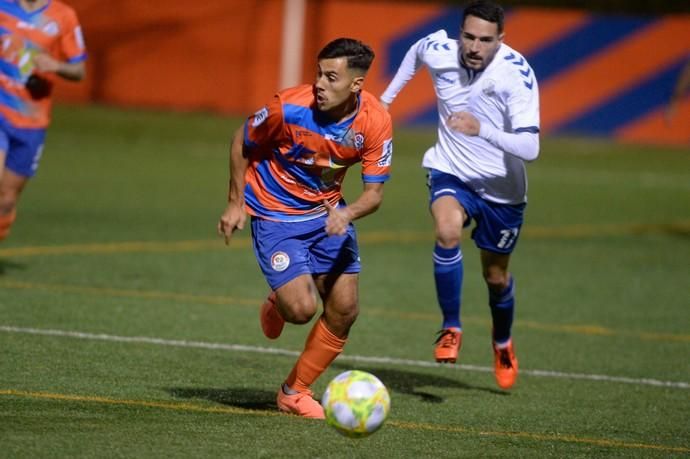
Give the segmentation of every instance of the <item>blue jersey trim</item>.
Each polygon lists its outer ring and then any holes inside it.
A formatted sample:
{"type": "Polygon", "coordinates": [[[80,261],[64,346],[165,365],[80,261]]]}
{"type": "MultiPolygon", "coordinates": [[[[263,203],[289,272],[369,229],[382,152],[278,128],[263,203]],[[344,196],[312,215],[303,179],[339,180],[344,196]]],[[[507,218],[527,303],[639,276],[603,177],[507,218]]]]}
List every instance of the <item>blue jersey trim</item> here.
{"type": "Polygon", "coordinates": [[[332,122],[329,118],[312,108],[287,103],[283,105],[284,123],[289,124],[296,125],[318,134],[327,139],[340,143],[342,139],[349,129],[354,119],[354,116],[347,119],[339,123],[332,122]]]}
{"type": "Polygon", "coordinates": [[[244,124],[244,134],[243,145],[247,148],[254,148],[258,147],[258,144],[254,142],[249,139],[249,129],[248,125],[249,121],[247,120],[244,124]]]}
{"type": "Polygon", "coordinates": [[[13,16],[23,21],[32,23],[34,18],[42,14],[46,10],[51,6],[52,0],[49,0],[44,6],[40,8],[35,11],[27,11],[22,8],[17,1],[7,2],[0,2],[0,11],[4,12],[13,16]]]}
{"type": "Polygon", "coordinates": [[[540,131],[539,127],[535,126],[528,126],[530,127],[526,127],[515,129],[514,132],[515,133],[527,132],[535,134],[539,133],[540,131]]]}
{"type": "Polygon", "coordinates": [[[365,183],[381,183],[385,182],[390,178],[390,174],[382,175],[364,175],[363,173],[362,177],[362,181],[365,183]]]}
{"type": "Polygon", "coordinates": [[[67,60],[68,63],[77,63],[85,61],[87,59],[87,55],[88,54],[84,53],[80,55],[67,60]]]}

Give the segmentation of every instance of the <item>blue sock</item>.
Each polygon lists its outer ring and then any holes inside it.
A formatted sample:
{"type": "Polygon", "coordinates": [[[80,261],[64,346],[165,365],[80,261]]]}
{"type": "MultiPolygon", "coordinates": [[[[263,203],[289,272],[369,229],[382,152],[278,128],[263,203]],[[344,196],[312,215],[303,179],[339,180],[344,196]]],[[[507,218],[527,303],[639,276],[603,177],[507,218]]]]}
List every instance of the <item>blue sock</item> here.
{"type": "Polygon", "coordinates": [[[497,343],[502,344],[507,342],[511,336],[511,330],[514,314],[514,297],[515,287],[513,278],[511,274],[510,282],[506,289],[499,293],[495,293],[489,290],[489,302],[491,310],[493,323],[493,340],[497,343]]]}
{"type": "Polygon", "coordinates": [[[463,279],[463,256],[459,246],[452,248],[446,249],[436,244],[434,248],[433,257],[434,275],[438,302],[442,312],[443,318],[443,328],[449,328],[454,327],[461,328],[460,313],[462,283],[463,279]]]}

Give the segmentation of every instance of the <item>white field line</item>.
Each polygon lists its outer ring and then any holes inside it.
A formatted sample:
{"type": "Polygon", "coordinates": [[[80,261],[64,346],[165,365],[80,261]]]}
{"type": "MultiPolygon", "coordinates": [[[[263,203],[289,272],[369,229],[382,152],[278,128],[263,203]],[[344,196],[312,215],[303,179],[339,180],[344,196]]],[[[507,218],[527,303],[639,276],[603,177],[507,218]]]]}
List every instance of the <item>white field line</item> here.
{"type": "MultiPolygon", "coordinates": [[[[173,340],[149,337],[132,337],[62,330],[29,328],[0,325],[0,332],[48,336],[64,337],[88,340],[96,340],[114,342],[149,344],[164,346],[221,350],[237,352],[248,352],[296,357],[300,352],[271,347],[253,346],[244,345],[181,340],[173,340]]],[[[544,370],[535,370],[521,369],[520,374],[538,377],[547,377],[576,380],[583,380],[684,389],[690,389],[690,383],[681,381],[665,381],[648,378],[634,378],[617,376],[577,373],[572,373],[544,370]]],[[[480,372],[492,372],[493,368],[466,364],[454,365],[441,364],[433,362],[385,357],[350,355],[343,354],[337,359],[347,361],[388,364],[412,367],[441,367],[480,372]]]]}

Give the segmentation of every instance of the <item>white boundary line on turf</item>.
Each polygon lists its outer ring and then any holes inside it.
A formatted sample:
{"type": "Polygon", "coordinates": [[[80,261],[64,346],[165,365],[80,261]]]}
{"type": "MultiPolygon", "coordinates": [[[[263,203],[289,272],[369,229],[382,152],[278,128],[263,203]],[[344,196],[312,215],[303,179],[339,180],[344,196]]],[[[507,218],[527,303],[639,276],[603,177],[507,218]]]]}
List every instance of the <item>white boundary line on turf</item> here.
{"type": "MultiPolygon", "coordinates": [[[[147,337],[130,337],[113,335],[51,329],[40,329],[0,325],[0,332],[48,336],[67,337],[88,340],[97,340],[113,342],[138,343],[166,346],[234,351],[291,356],[298,356],[300,352],[270,347],[254,346],[181,340],[175,340],[147,337]]],[[[665,381],[648,378],[634,378],[592,374],[570,373],[542,370],[530,370],[520,369],[521,374],[534,376],[609,382],[683,389],[690,389],[690,383],[681,381],[665,381]]],[[[372,363],[390,364],[415,367],[442,367],[481,372],[492,372],[494,368],[472,365],[446,365],[432,362],[384,357],[349,355],[340,355],[338,360],[372,363]]]]}

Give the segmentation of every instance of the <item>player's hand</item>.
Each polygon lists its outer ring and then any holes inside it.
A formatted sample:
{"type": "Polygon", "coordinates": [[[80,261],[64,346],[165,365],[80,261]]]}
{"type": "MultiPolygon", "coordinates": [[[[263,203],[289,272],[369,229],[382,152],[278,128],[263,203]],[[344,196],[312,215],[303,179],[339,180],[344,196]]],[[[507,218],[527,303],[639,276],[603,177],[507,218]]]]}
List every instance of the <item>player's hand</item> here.
{"type": "Polygon", "coordinates": [[[347,207],[343,208],[337,208],[331,205],[326,199],[322,201],[328,212],[325,228],[328,235],[331,236],[336,235],[341,236],[346,234],[349,223],[352,221],[352,217],[351,213],[347,207]]]}
{"type": "Polygon", "coordinates": [[[480,123],[475,116],[468,112],[455,112],[450,114],[447,120],[447,125],[450,129],[469,136],[478,136],[480,128],[480,123]]]}
{"type": "Polygon", "coordinates": [[[55,73],[59,70],[60,66],[60,62],[49,55],[44,53],[40,53],[33,56],[33,62],[37,70],[41,72],[50,72],[55,73]]]}
{"type": "Polygon", "coordinates": [[[387,112],[389,109],[390,104],[387,103],[382,100],[379,100],[380,104],[387,112]]]}
{"type": "Polygon", "coordinates": [[[225,243],[227,246],[233,234],[236,230],[242,230],[244,227],[246,219],[246,214],[243,206],[241,206],[236,203],[230,202],[221,217],[217,225],[217,231],[220,236],[224,237],[225,243]]]}

